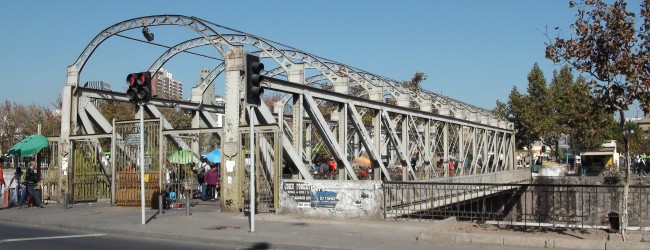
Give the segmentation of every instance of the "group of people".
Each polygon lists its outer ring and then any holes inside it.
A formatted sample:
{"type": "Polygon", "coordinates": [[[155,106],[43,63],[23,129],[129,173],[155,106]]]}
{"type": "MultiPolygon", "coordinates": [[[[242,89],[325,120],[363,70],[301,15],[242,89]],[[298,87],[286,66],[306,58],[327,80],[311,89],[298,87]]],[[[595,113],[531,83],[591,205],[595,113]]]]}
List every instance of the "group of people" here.
{"type": "Polygon", "coordinates": [[[218,196],[218,189],[220,182],[220,178],[219,167],[217,163],[210,164],[205,157],[201,157],[199,165],[193,169],[197,177],[197,180],[201,187],[201,199],[205,201],[210,200],[216,199],[218,196]]]}
{"type": "Polygon", "coordinates": [[[336,173],[337,167],[336,162],[332,156],[329,161],[325,162],[325,161],[320,162],[316,162],[313,167],[314,172],[315,174],[322,173],[320,174],[325,174],[329,173],[332,174],[336,173]]]}
{"type": "MultiPolygon", "coordinates": [[[[15,186],[16,194],[18,198],[17,204],[16,204],[19,208],[23,208],[27,206],[27,200],[26,198],[28,194],[34,201],[35,206],[42,208],[44,207],[40,198],[38,194],[35,189],[36,184],[40,181],[40,177],[36,172],[36,166],[37,166],[35,161],[30,161],[27,168],[24,173],[21,168],[17,167],[11,180],[9,184],[6,188],[7,189],[15,182],[15,186]]],[[[4,176],[0,180],[0,186],[5,186],[4,176]]],[[[2,165],[0,165],[0,175],[2,172],[2,165]]]]}

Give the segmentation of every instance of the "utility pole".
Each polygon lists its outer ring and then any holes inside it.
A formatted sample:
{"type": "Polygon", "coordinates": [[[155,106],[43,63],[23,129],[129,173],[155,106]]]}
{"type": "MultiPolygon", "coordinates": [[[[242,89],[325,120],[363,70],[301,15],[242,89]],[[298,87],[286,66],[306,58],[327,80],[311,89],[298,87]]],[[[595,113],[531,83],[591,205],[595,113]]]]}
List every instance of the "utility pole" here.
{"type": "Polygon", "coordinates": [[[144,107],[151,98],[152,96],[151,72],[141,72],[139,73],[132,73],[127,75],[126,82],[129,87],[127,91],[127,95],[130,101],[134,102],[138,105],[140,114],[140,160],[139,158],[140,166],[141,199],[141,223],[146,225],[145,212],[146,199],[145,196],[145,154],[144,146],[145,142],[144,131],[144,107]]]}

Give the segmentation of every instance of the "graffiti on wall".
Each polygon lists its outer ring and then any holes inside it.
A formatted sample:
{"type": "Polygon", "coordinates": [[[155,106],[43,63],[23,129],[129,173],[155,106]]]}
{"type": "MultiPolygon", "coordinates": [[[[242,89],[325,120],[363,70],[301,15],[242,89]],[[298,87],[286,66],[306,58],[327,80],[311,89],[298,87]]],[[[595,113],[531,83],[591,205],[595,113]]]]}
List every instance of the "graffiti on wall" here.
{"type": "Polygon", "coordinates": [[[321,190],[313,192],[312,193],[311,207],[317,207],[334,208],[338,202],[339,201],[337,197],[337,192],[329,191],[325,191],[321,189],[321,190]]]}

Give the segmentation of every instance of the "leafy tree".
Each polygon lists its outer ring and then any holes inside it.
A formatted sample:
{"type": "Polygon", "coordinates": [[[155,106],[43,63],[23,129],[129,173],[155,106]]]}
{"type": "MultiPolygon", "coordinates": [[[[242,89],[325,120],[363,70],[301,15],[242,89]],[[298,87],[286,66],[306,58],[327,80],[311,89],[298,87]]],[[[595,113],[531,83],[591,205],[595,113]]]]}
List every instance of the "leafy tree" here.
{"type": "Polygon", "coordinates": [[[582,150],[591,150],[600,148],[603,142],[607,139],[613,139],[611,132],[615,124],[612,116],[604,110],[601,103],[590,95],[589,89],[584,77],[579,77],[574,81],[572,72],[568,65],[565,65],[559,73],[555,73],[550,89],[556,105],[558,116],[556,117],[561,133],[569,135],[571,139],[570,144],[572,148],[582,150]]]}
{"type": "Polygon", "coordinates": [[[514,127],[516,132],[516,144],[517,148],[522,148],[530,145],[540,137],[538,133],[534,130],[529,128],[533,126],[535,117],[532,107],[528,103],[528,98],[524,95],[518,92],[517,86],[513,86],[509,96],[508,107],[510,120],[514,123],[514,127]]]}
{"type": "Polygon", "coordinates": [[[528,98],[527,102],[532,109],[532,123],[530,129],[533,129],[539,137],[538,139],[546,146],[556,145],[559,138],[559,127],[556,121],[556,110],[554,107],[555,102],[553,101],[543,73],[536,62],[528,75],[528,98]]]}
{"type": "Polygon", "coordinates": [[[98,108],[105,118],[110,122],[114,119],[118,121],[131,120],[135,119],[136,110],[137,106],[133,103],[129,102],[123,102],[107,100],[101,100],[98,106],[98,108]]]}
{"type": "MultiPolygon", "coordinates": [[[[564,62],[590,77],[588,82],[592,96],[602,103],[606,111],[618,113],[620,127],[624,129],[625,123],[624,113],[634,101],[639,101],[642,110],[647,114],[650,107],[650,94],[648,90],[650,83],[650,68],[648,61],[650,50],[649,32],[650,28],[650,8],[645,0],[641,5],[641,11],[642,23],[637,33],[635,14],[627,10],[627,3],[622,0],[615,1],[609,5],[602,0],[583,0],[577,3],[570,0],[569,8],[577,8],[576,21],[571,27],[576,34],[568,39],[559,37],[552,39],[546,48],[546,57],[556,62],[564,62]]],[[[624,239],[627,226],[627,195],[629,188],[629,166],[625,175],[625,188],[623,202],[622,231],[624,239]]],[[[628,138],[623,136],[627,159],[628,138]]]]}
{"type": "Polygon", "coordinates": [[[502,119],[511,121],[509,115],[509,111],[507,103],[504,103],[499,100],[496,101],[496,106],[492,111],[493,114],[502,119]]]}
{"type": "Polygon", "coordinates": [[[0,151],[7,152],[13,145],[27,136],[37,133],[39,123],[41,126],[41,134],[48,136],[57,136],[60,130],[60,116],[50,109],[44,106],[33,105],[25,106],[14,102],[6,101],[0,105],[0,151]]]}

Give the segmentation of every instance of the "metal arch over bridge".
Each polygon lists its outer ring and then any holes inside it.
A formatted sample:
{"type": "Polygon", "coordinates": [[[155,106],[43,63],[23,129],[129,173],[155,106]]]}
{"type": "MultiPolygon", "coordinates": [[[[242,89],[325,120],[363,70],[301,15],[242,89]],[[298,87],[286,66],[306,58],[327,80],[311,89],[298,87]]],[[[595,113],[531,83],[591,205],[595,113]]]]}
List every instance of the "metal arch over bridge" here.
{"type": "MultiPolygon", "coordinates": [[[[513,125],[494,116],[490,111],[425,90],[413,91],[400,87],[399,82],[272,41],[193,17],[178,15],[161,15],[129,19],[106,28],[92,40],[78,58],[67,70],[67,83],[63,89],[62,124],[60,153],[65,156],[72,151],[70,139],[84,135],[97,143],[99,137],[113,132],[113,126],[89,100],[93,98],[118,101],[129,101],[124,93],[87,89],[79,86],[79,76],[93,53],[103,41],[126,30],[145,27],[170,25],[183,26],[197,33],[198,37],[184,41],[172,46],[152,63],[148,70],[154,74],[169,60],[179,53],[201,46],[212,46],[223,60],[205,79],[192,89],[192,96],[188,102],[155,98],[145,107],[151,117],[161,119],[163,130],[170,131],[175,130],[158,111],[158,107],[176,107],[193,112],[192,129],[217,128],[216,114],[224,114],[223,124],[231,124],[219,129],[225,160],[237,161],[237,166],[242,166],[240,132],[230,126],[245,126],[247,118],[241,102],[243,59],[245,52],[259,55],[267,66],[278,65],[265,73],[270,77],[282,77],[283,79],[270,78],[266,82],[268,89],[287,94],[270,108],[263,103],[257,110],[257,124],[277,127],[281,133],[279,138],[284,161],[297,170],[293,178],[312,180],[315,176],[312,169],[314,141],[326,148],[340,166],[339,175],[332,177],[341,180],[358,180],[358,170],[352,162],[363,154],[369,156],[375,170],[369,178],[380,180],[424,181],[432,178],[491,173],[515,169],[513,125]],[[225,106],[215,105],[206,93],[214,93],[214,82],[221,73],[225,75],[225,106]],[[459,167],[447,167],[450,160],[461,162],[459,167]],[[360,87],[362,91],[350,92],[354,86],[360,87]],[[397,105],[387,104],[388,99],[395,100],[397,105]],[[411,102],[417,103],[418,110],[411,108],[411,102]],[[324,114],[323,106],[332,111],[324,114]],[[405,166],[400,173],[398,164],[405,166]]],[[[222,176],[242,177],[242,169],[229,173],[222,172],[222,176]]],[[[224,187],[224,195],[228,195],[229,187],[224,187]]],[[[280,171],[269,171],[278,175],[280,171]]]]}

